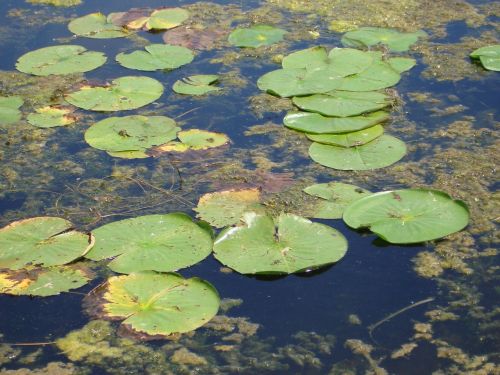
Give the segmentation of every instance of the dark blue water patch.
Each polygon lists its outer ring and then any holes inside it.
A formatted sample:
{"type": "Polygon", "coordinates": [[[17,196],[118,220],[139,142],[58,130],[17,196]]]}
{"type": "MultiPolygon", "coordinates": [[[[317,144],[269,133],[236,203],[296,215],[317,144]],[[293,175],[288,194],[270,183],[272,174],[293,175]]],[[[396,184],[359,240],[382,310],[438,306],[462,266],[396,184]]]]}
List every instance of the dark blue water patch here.
{"type": "Polygon", "coordinates": [[[0,198],[0,216],[4,213],[9,210],[17,210],[21,208],[27,198],[27,194],[24,192],[8,192],[3,194],[0,198]]]}
{"type": "Polygon", "coordinates": [[[460,42],[461,38],[465,36],[469,36],[471,31],[468,26],[464,20],[460,20],[456,21],[449,22],[446,26],[446,37],[441,38],[432,39],[433,42],[440,43],[451,44],[460,42]]]}

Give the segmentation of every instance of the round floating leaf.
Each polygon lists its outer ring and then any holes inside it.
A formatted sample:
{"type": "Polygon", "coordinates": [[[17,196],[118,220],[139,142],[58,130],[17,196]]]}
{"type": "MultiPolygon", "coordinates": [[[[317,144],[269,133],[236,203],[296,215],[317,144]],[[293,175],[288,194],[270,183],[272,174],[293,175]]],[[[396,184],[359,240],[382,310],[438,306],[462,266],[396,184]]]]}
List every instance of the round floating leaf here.
{"type": "Polygon", "coordinates": [[[221,89],[219,87],[213,86],[218,80],[218,75],[194,75],[189,77],[178,80],[174,83],[173,88],[174,91],[179,94],[192,95],[203,95],[207,93],[213,91],[217,91],[221,89]]]}
{"type": "Polygon", "coordinates": [[[500,45],[490,45],[477,49],[469,55],[473,58],[479,58],[484,68],[490,70],[496,71],[500,71],[500,45]]]}
{"type": "Polygon", "coordinates": [[[21,119],[21,113],[19,109],[23,104],[23,99],[19,96],[11,96],[7,97],[0,97],[0,125],[5,124],[9,124],[17,122],[21,119]]]}
{"type": "Polygon", "coordinates": [[[384,128],[380,125],[377,125],[361,130],[353,132],[340,134],[306,134],[307,138],[315,142],[324,144],[344,147],[348,147],[359,146],[367,143],[377,138],[383,134],[384,128]]]}
{"type": "Polygon", "coordinates": [[[38,268],[31,270],[5,271],[0,271],[0,293],[15,295],[48,296],[58,295],[69,290],[78,288],[86,284],[91,278],[89,272],[81,268],[66,266],[58,266],[47,268],[38,268]]]}
{"type": "Polygon", "coordinates": [[[387,95],[376,92],[360,92],[338,91],[333,91],[326,94],[320,94],[303,97],[293,97],[293,103],[303,110],[315,112],[328,116],[346,117],[358,115],[387,107],[390,103],[387,95]]]}
{"type": "Polygon", "coordinates": [[[163,34],[163,41],[168,44],[183,46],[187,48],[198,50],[210,50],[220,45],[226,40],[227,32],[219,28],[215,25],[204,28],[197,28],[185,26],[181,26],[167,31],[163,34]]]}
{"type": "Polygon", "coordinates": [[[114,152],[123,151],[142,151],[153,146],[162,144],[176,138],[177,133],[180,129],[172,119],[164,116],[151,116],[149,117],[137,115],[122,117],[111,117],[100,121],[90,127],[85,133],[85,140],[91,146],[98,149],[114,152]]]}
{"type": "Polygon", "coordinates": [[[226,134],[206,131],[198,129],[193,129],[185,131],[180,131],[177,135],[181,142],[169,142],[154,149],[158,152],[184,152],[192,150],[194,151],[199,150],[204,150],[219,147],[229,143],[229,139],[226,134]]]}
{"type": "Polygon", "coordinates": [[[317,113],[303,112],[288,112],[283,121],[286,127],[308,133],[317,134],[332,133],[336,134],[356,131],[364,129],[385,121],[389,118],[389,114],[384,111],[378,111],[356,116],[342,118],[323,116],[317,113]]]}
{"type": "Polygon", "coordinates": [[[347,249],[347,241],[341,233],[331,227],[321,224],[312,222],[302,217],[290,214],[280,214],[275,223],[271,217],[251,212],[247,212],[242,219],[244,223],[236,227],[228,228],[220,233],[214,244],[215,257],[223,264],[243,274],[288,274],[316,268],[336,262],[343,257],[347,249]]]}
{"type": "Polygon", "coordinates": [[[94,260],[100,260],[110,258],[114,258],[108,265],[113,271],[121,273],[129,273],[141,271],[153,271],[166,272],[173,271],[190,266],[199,262],[210,254],[212,247],[211,233],[194,223],[188,215],[176,213],[161,215],[149,215],[113,222],[100,227],[93,231],[96,239],[95,247],[85,257],[94,260]]]}
{"type": "Polygon", "coordinates": [[[174,69],[191,62],[194,57],[192,51],[184,47],[160,44],[153,44],[145,47],[145,51],[135,51],[129,54],[121,53],[116,56],[116,60],[123,66],[127,68],[145,71],[152,71],[164,69],[174,69]]]}
{"type": "Polygon", "coordinates": [[[396,85],[402,76],[388,64],[381,61],[376,61],[367,68],[358,74],[342,78],[342,82],[338,89],[348,91],[369,91],[378,90],[396,85]]]}
{"type": "Polygon", "coordinates": [[[283,36],[288,32],[282,29],[267,25],[256,25],[249,28],[239,28],[231,32],[228,39],[229,43],[235,46],[256,48],[262,46],[270,45],[283,40],[283,36]]]}
{"type": "Polygon", "coordinates": [[[93,245],[93,239],[87,234],[73,230],[70,222],[61,218],[53,217],[36,217],[14,222],[0,229],[0,268],[5,268],[16,270],[30,266],[40,266],[47,267],[66,264],[85,255],[93,245]]]}
{"type": "Polygon", "coordinates": [[[181,8],[167,8],[165,9],[160,9],[153,11],[149,18],[145,23],[146,29],[151,30],[161,30],[170,29],[178,26],[182,24],[185,20],[189,18],[189,12],[181,8]]]}
{"type": "Polygon", "coordinates": [[[412,58],[398,57],[394,57],[387,60],[392,69],[399,73],[402,73],[409,70],[415,66],[416,64],[416,60],[412,58]]]}
{"type": "Polygon", "coordinates": [[[343,218],[347,225],[356,229],[366,227],[388,242],[395,243],[414,243],[436,239],[461,230],[468,224],[469,216],[468,209],[462,201],[454,200],[444,192],[434,190],[418,189],[408,189],[382,192],[365,197],[351,204],[344,212],[343,218]]]}
{"type": "Polygon", "coordinates": [[[19,58],[16,64],[16,69],[22,72],[39,76],[58,75],[87,72],[97,68],[104,64],[107,59],[103,53],[94,51],[89,51],[84,47],[77,45],[60,45],[56,46],[47,47],[32,51],[25,54],[19,58]]]}
{"type": "Polygon", "coordinates": [[[381,57],[372,53],[349,48],[333,48],[328,55],[329,59],[329,69],[336,72],[338,76],[344,77],[362,72],[370,66],[376,61],[380,60],[381,57]]]}
{"type": "Polygon", "coordinates": [[[345,34],[344,35],[341,41],[343,45],[355,47],[369,47],[380,43],[385,45],[393,51],[401,52],[409,49],[411,45],[417,42],[418,38],[426,36],[426,32],[420,31],[409,33],[399,32],[399,31],[392,29],[372,27],[363,27],[356,30],[350,31],[345,34]]]}
{"type": "Polygon", "coordinates": [[[48,128],[68,125],[75,122],[75,118],[72,114],[72,110],[68,108],[62,108],[50,106],[35,109],[37,113],[32,113],[28,115],[27,120],[31,125],[42,128],[48,128]]]}
{"type": "Polygon", "coordinates": [[[69,103],[84,109],[96,111],[108,111],[129,110],[138,108],[148,104],[158,99],[163,94],[163,88],[162,84],[153,78],[145,77],[136,77],[128,76],[113,80],[111,84],[103,87],[99,86],[84,86],[78,91],[68,94],[65,98],[69,103]]]}
{"type": "Polygon", "coordinates": [[[253,210],[259,206],[260,196],[260,191],[257,187],[252,189],[232,190],[209,193],[204,195],[200,198],[197,207],[193,209],[198,213],[197,217],[208,222],[208,223],[217,228],[229,226],[238,223],[244,212],[253,210]]]}
{"type": "Polygon", "coordinates": [[[328,63],[328,55],[325,48],[319,46],[315,46],[310,48],[297,51],[290,54],[284,57],[282,61],[282,67],[285,69],[299,69],[308,67],[323,66],[328,63]]]}
{"type": "Polygon", "coordinates": [[[367,170],[385,167],[395,163],[403,157],[406,153],[406,147],[403,141],[388,135],[383,135],[378,138],[364,145],[347,148],[316,143],[312,144],[309,149],[309,156],[316,162],[327,167],[343,170],[367,170]]]}
{"type": "Polygon", "coordinates": [[[303,191],[308,194],[319,198],[317,202],[312,210],[311,214],[306,216],[324,219],[336,219],[341,218],[346,207],[355,201],[371,194],[368,190],[362,189],[357,186],[338,182],[317,184],[306,187],[303,191]]]}
{"type": "Polygon", "coordinates": [[[90,297],[89,305],[97,305],[101,318],[113,320],[123,320],[121,324],[123,328],[138,336],[145,335],[159,338],[173,334],[188,332],[200,327],[209,321],[218,311],[220,299],[216,290],[211,284],[204,280],[197,278],[185,279],[176,274],[158,274],[145,272],[128,275],[117,276],[109,278],[106,284],[90,297]]]}
{"type": "Polygon", "coordinates": [[[115,25],[108,20],[104,14],[98,12],[74,19],[68,25],[68,29],[73,33],[79,36],[100,39],[124,37],[130,34],[125,28],[115,25]]]}

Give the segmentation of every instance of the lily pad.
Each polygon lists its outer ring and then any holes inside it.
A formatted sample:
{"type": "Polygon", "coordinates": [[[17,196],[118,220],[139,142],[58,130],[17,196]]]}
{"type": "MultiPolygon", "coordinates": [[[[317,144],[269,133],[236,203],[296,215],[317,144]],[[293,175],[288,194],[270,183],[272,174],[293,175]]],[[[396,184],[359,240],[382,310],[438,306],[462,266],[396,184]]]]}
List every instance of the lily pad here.
{"type": "Polygon", "coordinates": [[[58,266],[47,268],[38,268],[31,270],[5,271],[0,271],[0,293],[15,295],[48,296],[57,295],[72,289],[76,289],[86,284],[91,279],[90,273],[82,268],[74,266],[58,266]]]}
{"type": "Polygon", "coordinates": [[[325,48],[320,46],[317,46],[301,50],[291,53],[283,58],[282,63],[282,67],[285,69],[300,69],[309,67],[322,66],[328,63],[328,54],[325,48]]]}
{"type": "Polygon", "coordinates": [[[197,207],[193,209],[198,212],[197,217],[208,222],[208,223],[217,228],[220,228],[237,224],[245,211],[252,211],[258,208],[260,199],[260,191],[257,187],[252,189],[230,190],[205,194],[200,198],[197,207]]]}
{"type": "Polygon", "coordinates": [[[110,156],[115,157],[127,159],[142,159],[150,157],[151,156],[147,154],[143,151],[135,150],[131,151],[107,151],[107,152],[110,156]]]}
{"type": "Polygon", "coordinates": [[[331,227],[321,224],[312,222],[305,218],[290,214],[281,214],[276,220],[266,215],[253,212],[246,212],[242,219],[243,223],[237,226],[225,229],[219,235],[214,244],[214,255],[220,262],[242,274],[289,274],[318,268],[336,262],[342,258],[347,250],[347,241],[341,233],[331,227]]]}
{"type": "Polygon", "coordinates": [[[0,229],[0,268],[6,268],[12,270],[17,270],[31,266],[40,266],[47,267],[66,264],[85,255],[93,247],[93,239],[91,235],[79,232],[73,229],[73,225],[69,221],[56,217],[35,217],[14,222],[0,229]]]}
{"type": "Polygon", "coordinates": [[[375,61],[379,61],[382,57],[377,54],[372,53],[350,48],[333,48],[329,53],[329,71],[335,71],[339,76],[344,77],[360,73],[372,65],[375,61]]]}
{"type": "Polygon", "coordinates": [[[496,71],[500,71],[500,45],[490,45],[477,49],[470,54],[471,58],[479,59],[485,69],[496,71]]]}
{"type": "Polygon", "coordinates": [[[402,73],[409,70],[415,66],[416,64],[416,60],[412,58],[400,57],[395,57],[388,59],[388,63],[396,72],[401,73],[402,73]]]}
{"type": "Polygon", "coordinates": [[[306,134],[307,138],[315,142],[324,144],[344,147],[348,147],[359,146],[368,143],[381,136],[384,132],[384,128],[380,125],[376,125],[374,126],[353,132],[346,133],[340,134],[306,134]]]}
{"type": "Polygon", "coordinates": [[[293,97],[293,103],[300,108],[307,111],[316,112],[327,116],[346,117],[358,115],[387,107],[390,103],[388,95],[377,92],[360,92],[338,91],[333,91],[326,94],[320,94],[303,97],[293,97]]]}
{"type": "Polygon", "coordinates": [[[286,126],[292,129],[313,134],[319,134],[332,133],[334,134],[352,132],[364,129],[385,121],[389,118],[389,114],[384,111],[378,111],[360,115],[342,118],[340,117],[329,117],[323,116],[317,113],[305,112],[288,112],[283,121],[286,126]]]}
{"type": "Polygon", "coordinates": [[[185,131],[180,131],[177,135],[181,142],[169,142],[154,149],[158,152],[184,152],[192,150],[195,151],[219,147],[229,143],[229,139],[226,134],[206,131],[198,129],[193,129],[185,131]]]}
{"type": "Polygon", "coordinates": [[[63,75],[77,73],[81,73],[93,70],[103,65],[107,59],[103,52],[89,51],[84,47],[77,45],[59,45],[39,49],[26,53],[19,58],[16,64],[16,69],[22,72],[39,76],[58,75],[63,75]]]}
{"type": "Polygon", "coordinates": [[[64,126],[74,123],[76,119],[72,114],[72,110],[68,108],[57,107],[53,106],[45,106],[47,107],[37,108],[36,113],[32,113],[28,115],[27,120],[31,125],[42,128],[49,128],[53,127],[64,126]]]}
{"type": "Polygon", "coordinates": [[[220,90],[220,88],[213,85],[218,81],[218,75],[193,75],[176,81],[173,86],[173,90],[178,94],[193,95],[197,96],[206,94],[207,93],[220,90]]]}
{"type": "Polygon", "coordinates": [[[316,162],[327,167],[343,170],[370,170],[385,167],[395,163],[403,157],[406,153],[406,145],[400,140],[394,137],[387,135],[383,135],[378,138],[364,145],[347,148],[322,144],[314,142],[309,149],[309,156],[316,162]]]}
{"type": "Polygon", "coordinates": [[[152,71],[166,69],[174,69],[189,63],[193,60],[194,56],[192,51],[184,47],[160,44],[153,44],[145,47],[145,51],[135,51],[129,54],[121,53],[116,56],[116,60],[123,66],[130,69],[135,69],[145,71],[152,71]]]}
{"type": "Polygon", "coordinates": [[[134,115],[123,117],[110,117],[100,121],[90,127],[85,133],[85,139],[88,144],[93,147],[102,150],[114,152],[127,151],[143,151],[153,146],[162,144],[176,138],[177,133],[180,129],[172,119],[164,116],[152,116],[148,117],[139,115],[134,115]]]}
{"type": "Polygon", "coordinates": [[[342,78],[342,82],[338,89],[348,91],[369,91],[378,90],[394,86],[399,82],[401,77],[400,74],[387,63],[382,61],[376,61],[367,68],[358,74],[342,78]]]}
{"type": "Polygon", "coordinates": [[[114,271],[121,273],[129,273],[141,271],[153,271],[166,272],[173,271],[190,266],[199,262],[210,254],[212,247],[212,238],[209,232],[192,221],[189,216],[181,213],[173,213],[162,215],[149,215],[113,222],[100,227],[93,231],[96,239],[95,247],[85,256],[89,259],[94,260],[113,259],[107,266],[114,271]]]}
{"type": "Polygon", "coordinates": [[[394,29],[371,27],[364,27],[345,33],[341,41],[343,45],[353,47],[368,47],[379,44],[383,44],[393,51],[400,52],[407,51],[420,37],[424,37],[428,34],[422,31],[419,31],[411,33],[400,32],[394,29]]]}
{"type": "Polygon", "coordinates": [[[97,12],[80,17],[73,20],[68,24],[68,28],[70,31],[78,36],[100,39],[115,38],[124,37],[129,35],[129,31],[123,27],[117,26],[110,22],[104,14],[97,12]]]}
{"type": "Polygon", "coordinates": [[[7,97],[0,97],[0,125],[7,124],[15,123],[21,119],[21,113],[19,109],[23,104],[23,99],[19,96],[9,96],[7,97]]]}
{"type": "Polygon", "coordinates": [[[168,44],[177,45],[196,50],[210,50],[222,44],[226,39],[227,32],[215,26],[204,27],[202,28],[187,26],[182,26],[166,31],[163,35],[163,41],[168,44]]]}
{"type": "Polygon", "coordinates": [[[437,239],[458,231],[467,226],[469,219],[469,213],[467,207],[462,201],[454,200],[447,194],[438,190],[415,189],[407,189],[382,192],[365,197],[353,203],[345,210],[343,218],[347,225],[356,229],[366,227],[388,242],[401,244],[422,242],[437,239]]]}
{"type": "Polygon", "coordinates": [[[170,29],[176,27],[180,25],[189,18],[189,13],[187,10],[180,8],[166,8],[164,9],[158,9],[152,12],[150,16],[145,23],[145,28],[149,30],[163,30],[170,29]]]}
{"type": "Polygon", "coordinates": [[[323,219],[337,219],[341,218],[345,208],[355,201],[371,194],[368,190],[363,189],[357,186],[338,182],[317,184],[306,187],[303,191],[308,194],[319,198],[317,202],[312,210],[311,214],[306,216],[323,219]]]}
{"type": "Polygon", "coordinates": [[[283,40],[283,36],[288,32],[282,29],[267,25],[256,25],[249,28],[239,28],[230,33],[228,39],[229,43],[238,47],[247,47],[256,48],[273,44],[283,40]]]}
{"type": "Polygon", "coordinates": [[[66,95],[65,99],[71,104],[84,109],[96,111],[108,111],[129,110],[138,108],[146,105],[158,99],[163,94],[163,88],[162,84],[153,78],[127,76],[114,79],[111,84],[104,86],[83,86],[77,91],[66,95]]]}

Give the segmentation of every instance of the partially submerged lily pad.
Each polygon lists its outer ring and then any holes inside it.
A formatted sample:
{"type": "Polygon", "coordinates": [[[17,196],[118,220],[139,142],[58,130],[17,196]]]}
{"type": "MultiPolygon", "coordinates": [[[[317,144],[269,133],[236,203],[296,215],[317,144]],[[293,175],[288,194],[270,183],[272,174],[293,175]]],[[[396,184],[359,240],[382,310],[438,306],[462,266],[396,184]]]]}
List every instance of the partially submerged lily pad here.
{"type": "Polygon", "coordinates": [[[407,189],[382,192],[365,197],[351,204],[344,212],[343,218],[347,225],[353,228],[368,228],[386,241],[393,243],[415,243],[437,239],[461,230],[468,224],[469,214],[467,207],[462,201],[454,200],[445,193],[437,190],[415,189],[407,189]]]}
{"type": "Polygon", "coordinates": [[[307,138],[315,142],[325,144],[344,147],[349,147],[360,146],[369,142],[370,142],[379,137],[384,133],[384,128],[380,125],[375,125],[375,126],[352,132],[340,134],[306,134],[307,138]]]}
{"type": "Polygon", "coordinates": [[[312,222],[302,217],[290,214],[282,214],[275,220],[266,215],[248,212],[243,215],[243,224],[221,231],[214,244],[214,253],[216,258],[225,265],[243,274],[287,274],[310,270],[334,263],[341,259],[347,251],[347,241],[341,233],[331,227],[321,224],[312,222]]]}
{"type": "Polygon", "coordinates": [[[27,120],[31,125],[42,128],[49,128],[53,127],[64,126],[74,123],[76,119],[72,114],[73,111],[69,108],[58,107],[52,106],[45,106],[47,107],[37,108],[36,113],[32,113],[28,115],[27,120]]]}
{"type": "Polygon", "coordinates": [[[179,94],[200,96],[213,91],[219,91],[221,89],[213,85],[218,81],[218,75],[193,75],[176,81],[173,86],[173,91],[179,94]]]}
{"type": "Polygon", "coordinates": [[[103,52],[89,51],[84,47],[77,45],[59,45],[57,46],[52,46],[39,49],[26,53],[19,58],[16,64],[16,69],[22,72],[39,76],[56,75],[61,75],[86,72],[96,69],[105,63],[107,59],[103,52]]]}
{"type": "Polygon", "coordinates": [[[475,59],[479,59],[485,69],[496,71],[500,71],[500,44],[492,45],[479,48],[473,51],[470,56],[475,59]]]}
{"type": "Polygon", "coordinates": [[[19,96],[9,96],[5,97],[1,96],[0,99],[0,125],[7,124],[15,123],[21,119],[21,113],[19,109],[23,104],[23,99],[19,96]]]}
{"type": "Polygon", "coordinates": [[[190,266],[199,262],[210,254],[212,247],[212,238],[210,232],[193,222],[189,216],[181,213],[173,213],[162,215],[148,215],[113,222],[93,230],[96,240],[95,246],[85,257],[92,260],[114,259],[107,266],[114,271],[121,273],[129,273],[141,271],[153,271],[166,272],[173,271],[190,266]]]}
{"type": "Polygon", "coordinates": [[[145,47],[145,51],[138,50],[128,54],[124,53],[121,53],[116,56],[116,60],[123,66],[130,69],[135,69],[145,71],[152,71],[166,69],[175,69],[192,61],[194,57],[193,52],[185,47],[160,44],[152,44],[145,47]]]}
{"type": "Polygon", "coordinates": [[[121,329],[127,331],[133,335],[145,338],[163,338],[172,334],[185,333],[200,327],[209,321],[218,311],[220,299],[216,290],[211,284],[204,280],[194,277],[187,280],[176,274],[160,274],[149,272],[110,277],[105,285],[94,292],[89,296],[86,302],[100,318],[111,320],[122,320],[121,329]]]}
{"type": "Polygon", "coordinates": [[[12,270],[17,270],[31,266],[40,266],[47,267],[66,264],[85,255],[93,247],[93,239],[91,235],[79,232],[73,229],[73,225],[69,221],[56,217],[35,217],[14,222],[0,229],[0,268],[6,268],[12,270]]]}
{"type": "Polygon", "coordinates": [[[424,37],[428,34],[422,31],[419,31],[411,33],[400,32],[394,29],[371,27],[360,27],[362,28],[345,33],[342,39],[342,44],[346,46],[355,47],[368,47],[379,44],[383,44],[393,51],[400,52],[407,51],[420,37],[424,37]]]}
{"type": "Polygon", "coordinates": [[[168,44],[177,45],[196,50],[210,50],[222,43],[227,33],[225,30],[220,29],[215,26],[211,26],[206,28],[198,28],[187,26],[182,26],[166,31],[163,35],[163,41],[168,44]]]}
{"type": "Polygon", "coordinates": [[[155,151],[160,153],[165,152],[181,152],[205,150],[222,146],[228,144],[230,140],[225,134],[196,129],[192,129],[185,131],[180,131],[177,135],[180,141],[181,142],[170,142],[155,148],[155,151]]]}
{"type": "Polygon", "coordinates": [[[79,36],[90,38],[103,39],[124,37],[129,35],[129,31],[123,27],[117,26],[110,22],[104,14],[97,12],[80,17],[73,20],[68,24],[68,29],[73,33],[79,36]]]}
{"type": "Polygon", "coordinates": [[[267,25],[255,25],[248,28],[239,28],[230,33],[228,39],[229,43],[238,47],[245,47],[256,48],[273,44],[283,40],[283,36],[287,33],[285,30],[267,25]]]}
{"type": "Polygon", "coordinates": [[[83,86],[77,91],[66,95],[65,99],[71,104],[84,109],[96,111],[108,111],[129,110],[138,108],[148,104],[158,99],[163,94],[163,87],[161,83],[153,78],[142,76],[137,77],[131,76],[116,78],[109,85],[103,86],[83,86]]]}

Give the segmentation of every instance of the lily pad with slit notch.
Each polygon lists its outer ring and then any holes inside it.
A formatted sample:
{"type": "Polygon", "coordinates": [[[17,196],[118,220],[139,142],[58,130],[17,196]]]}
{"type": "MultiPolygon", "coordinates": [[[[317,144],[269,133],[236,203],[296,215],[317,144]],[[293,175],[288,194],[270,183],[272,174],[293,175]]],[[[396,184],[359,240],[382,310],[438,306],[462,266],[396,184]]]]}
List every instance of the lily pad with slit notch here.
{"type": "Polygon", "coordinates": [[[129,35],[130,32],[126,29],[112,23],[104,14],[97,12],[80,17],[73,20],[68,24],[68,29],[73,33],[78,36],[90,38],[101,39],[125,37],[129,35]]]}
{"type": "Polygon", "coordinates": [[[387,88],[394,86],[400,81],[401,77],[400,73],[394,69],[392,67],[389,63],[382,61],[376,61],[367,68],[359,73],[342,78],[342,82],[338,89],[340,90],[357,92],[355,91],[365,92],[387,88]]]}
{"type": "Polygon", "coordinates": [[[383,126],[377,124],[377,125],[360,130],[352,132],[340,134],[310,134],[306,133],[307,138],[315,142],[323,144],[345,147],[349,147],[360,146],[369,142],[370,142],[379,137],[385,132],[383,126]]]}
{"type": "Polygon", "coordinates": [[[179,94],[200,96],[210,92],[215,91],[221,90],[222,89],[213,85],[218,81],[218,75],[193,75],[176,81],[173,86],[173,91],[179,94]]]}
{"type": "Polygon", "coordinates": [[[424,31],[408,32],[400,32],[394,29],[373,27],[360,27],[362,28],[345,33],[341,41],[344,46],[355,47],[368,47],[380,44],[384,44],[391,50],[397,52],[407,51],[418,39],[427,35],[424,31]]]}
{"type": "Polygon", "coordinates": [[[155,151],[160,153],[169,152],[181,152],[207,150],[228,144],[230,140],[229,140],[228,136],[222,133],[211,132],[198,129],[190,129],[192,130],[180,131],[177,135],[180,141],[180,142],[175,141],[164,144],[155,148],[155,151]]]}
{"type": "Polygon", "coordinates": [[[116,60],[123,66],[127,68],[145,71],[151,71],[168,69],[169,70],[175,69],[192,61],[194,57],[193,52],[185,47],[161,44],[152,44],[145,47],[145,51],[140,50],[134,51],[128,54],[124,53],[121,53],[116,56],[116,60]]]}
{"type": "Polygon", "coordinates": [[[23,99],[19,96],[0,96],[0,125],[15,123],[21,119],[21,113],[19,109],[24,103],[23,99]]]}
{"type": "Polygon", "coordinates": [[[270,45],[282,41],[284,36],[288,32],[282,29],[267,25],[255,25],[248,28],[238,28],[231,33],[228,38],[229,43],[235,46],[240,47],[255,48],[270,45]]]}

